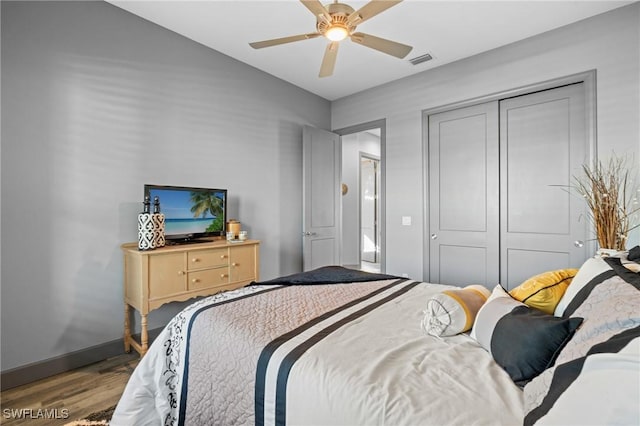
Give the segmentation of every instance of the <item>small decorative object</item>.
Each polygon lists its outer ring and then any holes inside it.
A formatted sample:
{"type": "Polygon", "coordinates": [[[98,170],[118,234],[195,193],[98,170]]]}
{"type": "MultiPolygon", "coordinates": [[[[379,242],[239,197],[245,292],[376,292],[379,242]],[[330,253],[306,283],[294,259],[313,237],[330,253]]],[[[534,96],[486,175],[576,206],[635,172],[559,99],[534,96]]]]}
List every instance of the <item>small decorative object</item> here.
{"type": "Polygon", "coordinates": [[[154,240],[156,248],[165,247],[165,215],[160,212],[160,200],[158,196],[154,196],[154,208],[152,218],[153,218],[154,232],[154,240]]]}
{"type": "Polygon", "coordinates": [[[233,232],[226,232],[226,237],[227,241],[233,241],[235,238],[235,236],[233,232]]]}
{"type": "MultiPolygon", "coordinates": [[[[227,233],[231,232],[233,234],[233,238],[231,239],[237,239],[241,230],[241,223],[238,221],[234,219],[230,219],[227,223],[227,233]]],[[[227,239],[229,239],[228,236],[227,234],[227,239]]]]}
{"type": "Polygon", "coordinates": [[[239,236],[239,240],[243,241],[247,240],[247,231],[240,231],[239,236]]]}
{"type": "Polygon", "coordinates": [[[606,165],[599,161],[594,167],[583,165],[584,176],[580,178],[574,177],[575,183],[574,188],[585,200],[589,208],[590,218],[594,225],[598,242],[601,249],[623,251],[625,250],[629,232],[640,225],[639,217],[640,207],[638,200],[640,190],[636,188],[637,184],[631,177],[624,158],[618,158],[614,154],[606,165]]]}
{"type": "Polygon", "coordinates": [[[153,221],[153,216],[150,212],[150,197],[146,195],[143,204],[143,211],[138,214],[138,250],[151,250],[155,248],[155,227],[153,221]]]}
{"type": "Polygon", "coordinates": [[[596,255],[600,257],[619,257],[620,254],[625,252],[620,250],[600,248],[596,250],[596,255]]]}

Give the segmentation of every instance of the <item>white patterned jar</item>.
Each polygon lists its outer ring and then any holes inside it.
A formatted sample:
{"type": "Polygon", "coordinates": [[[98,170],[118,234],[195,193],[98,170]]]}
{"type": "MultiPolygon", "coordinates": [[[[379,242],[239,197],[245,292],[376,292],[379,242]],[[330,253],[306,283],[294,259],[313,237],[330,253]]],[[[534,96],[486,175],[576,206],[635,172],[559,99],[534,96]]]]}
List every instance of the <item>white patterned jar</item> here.
{"type": "Polygon", "coordinates": [[[150,205],[149,196],[145,197],[143,212],[138,214],[138,250],[153,250],[156,246],[156,236],[153,216],[150,212],[150,205]]]}

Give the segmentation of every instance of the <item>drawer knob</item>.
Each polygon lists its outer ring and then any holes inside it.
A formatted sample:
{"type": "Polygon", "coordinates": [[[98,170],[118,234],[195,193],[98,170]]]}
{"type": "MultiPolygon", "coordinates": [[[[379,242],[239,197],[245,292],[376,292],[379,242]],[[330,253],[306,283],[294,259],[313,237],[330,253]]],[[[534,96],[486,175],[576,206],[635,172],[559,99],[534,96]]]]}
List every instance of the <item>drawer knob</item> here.
{"type": "Polygon", "coordinates": [[[200,280],[196,278],[194,278],[193,280],[192,278],[192,283],[198,283],[200,280]]]}
{"type": "Polygon", "coordinates": [[[238,266],[239,265],[235,262],[233,262],[232,265],[232,266],[236,267],[234,266],[238,266]]]}
{"type": "Polygon", "coordinates": [[[178,271],[178,276],[181,276],[185,274],[184,271],[178,271]]]}
{"type": "Polygon", "coordinates": [[[192,261],[194,263],[198,262],[200,260],[197,258],[193,258],[192,261]]]}
{"type": "Polygon", "coordinates": [[[226,278],[227,276],[227,274],[224,274],[224,273],[219,276],[222,278],[226,278]]]}
{"type": "Polygon", "coordinates": [[[228,256],[224,254],[219,257],[222,259],[224,259],[228,256]]]}

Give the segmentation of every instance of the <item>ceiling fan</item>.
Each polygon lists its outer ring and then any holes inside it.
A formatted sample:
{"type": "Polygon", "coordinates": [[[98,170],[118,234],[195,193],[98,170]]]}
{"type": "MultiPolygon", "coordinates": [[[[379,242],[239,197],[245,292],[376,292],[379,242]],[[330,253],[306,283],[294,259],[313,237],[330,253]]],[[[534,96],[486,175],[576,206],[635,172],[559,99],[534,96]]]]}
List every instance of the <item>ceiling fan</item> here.
{"type": "Polygon", "coordinates": [[[300,0],[314,15],[317,19],[316,32],[256,42],[249,43],[252,48],[257,49],[324,36],[329,40],[320,69],[319,77],[332,76],[334,68],[340,41],[348,37],[354,42],[390,55],[402,59],[412,50],[411,46],[360,32],[355,32],[356,26],[375,16],[389,8],[401,2],[403,0],[373,0],[356,11],[351,6],[337,1],[324,6],[317,0],[300,0]]]}

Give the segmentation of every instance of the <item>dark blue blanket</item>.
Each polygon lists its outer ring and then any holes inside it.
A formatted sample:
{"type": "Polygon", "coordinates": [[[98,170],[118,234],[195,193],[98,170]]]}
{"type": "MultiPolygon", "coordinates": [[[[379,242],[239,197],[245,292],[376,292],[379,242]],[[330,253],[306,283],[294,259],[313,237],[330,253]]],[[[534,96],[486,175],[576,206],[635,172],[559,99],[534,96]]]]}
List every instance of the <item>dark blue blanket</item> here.
{"type": "Polygon", "coordinates": [[[371,273],[347,268],[339,266],[327,266],[313,270],[281,277],[274,279],[252,284],[271,285],[309,285],[332,284],[360,282],[394,279],[402,278],[397,276],[375,273],[371,273]]]}

